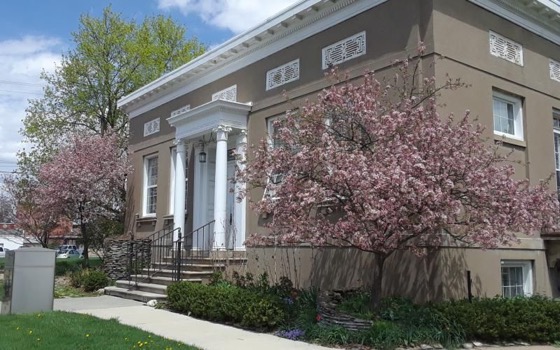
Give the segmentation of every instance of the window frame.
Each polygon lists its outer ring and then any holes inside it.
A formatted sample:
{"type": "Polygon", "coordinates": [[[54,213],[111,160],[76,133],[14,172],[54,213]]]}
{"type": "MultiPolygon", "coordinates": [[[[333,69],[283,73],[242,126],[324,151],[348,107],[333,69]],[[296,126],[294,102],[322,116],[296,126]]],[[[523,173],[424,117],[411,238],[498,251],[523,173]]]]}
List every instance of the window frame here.
{"type": "MultiPolygon", "coordinates": [[[[269,197],[273,200],[280,198],[275,194],[277,192],[271,189],[271,185],[276,185],[282,182],[284,174],[280,173],[275,173],[268,176],[266,185],[263,194],[263,199],[269,197]]],[[[286,118],[286,114],[281,114],[283,115],[279,115],[266,118],[266,122],[267,134],[268,145],[271,150],[275,148],[274,137],[275,132],[274,125],[275,122],[286,118]]]]}
{"type": "Polygon", "coordinates": [[[159,159],[158,154],[152,154],[144,157],[144,164],[143,195],[143,202],[142,206],[143,210],[143,217],[155,217],[157,214],[157,192],[159,172],[159,159]],[[149,185],[149,173],[150,161],[155,160],[156,168],[156,178],[155,185],[149,185]],[[154,209],[154,212],[148,212],[148,205],[149,207],[148,198],[149,190],[153,188],[157,189],[156,190],[154,209]]]}
{"type": "MultiPolygon", "coordinates": [[[[533,276],[533,260],[511,260],[503,259],[501,261],[500,272],[500,276],[502,276],[504,267],[515,268],[521,268],[523,276],[523,292],[524,296],[528,297],[533,295],[534,291],[533,276]]],[[[503,289],[507,287],[503,285],[503,280],[501,277],[502,283],[501,281],[502,296],[506,297],[503,289]]],[[[517,297],[517,295],[512,297],[517,297]]]]}
{"type": "Polygon", "coordinates": [[[494,135],[501,136],[521,141],[524,141],[523,112],[523,102],[522,98],[514,95],[504,93],[494,90],[492,94],[492,111],[493,119],[492,119],[494,135]],[[514,133],[512,134],[497,130],[495,125],[496,117],[496,112],[494,106],[496,101],[513,105],[514,133]]]}

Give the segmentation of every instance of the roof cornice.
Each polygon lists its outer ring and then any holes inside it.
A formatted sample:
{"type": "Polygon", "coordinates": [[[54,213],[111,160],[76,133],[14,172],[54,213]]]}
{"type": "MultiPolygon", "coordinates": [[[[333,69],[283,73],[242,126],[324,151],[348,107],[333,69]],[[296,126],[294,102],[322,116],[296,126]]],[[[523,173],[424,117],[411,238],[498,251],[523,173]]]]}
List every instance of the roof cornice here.
{"type": "Polygon", "coordinates": [[[560,46],[560,2],[556,0],[467,0],[530,31],[560,46]]]}
{"type": "Polygon", "coordinates": [[[171,72],[166,74],[119,100],[119,107],[128,113],[130,118],[137,116],[198,88],[221,78],[289,46],[389,0],[305,0],[296,4],[279,14],[268,19],[259,25],[231,39],[171,72]]]}

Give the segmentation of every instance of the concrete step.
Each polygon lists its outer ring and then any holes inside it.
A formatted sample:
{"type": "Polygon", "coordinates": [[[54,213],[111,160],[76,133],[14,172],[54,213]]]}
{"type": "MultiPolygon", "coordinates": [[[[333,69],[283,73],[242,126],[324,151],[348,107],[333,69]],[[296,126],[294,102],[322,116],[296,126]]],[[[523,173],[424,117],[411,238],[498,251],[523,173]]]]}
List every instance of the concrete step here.
{"type": "Polygon", "coordinates": [[[141,291],[135,290],[131,290],[114,286],[110,286],[105,288],[105,294],[108,295],[119,297],[126,299],[140,301],[145,303],[151,300],[164,301],[167,299],[166,295],[159,294],[141,291]]]}
{"type": "MultiPolygon", "coordinates": [[[[214,270],[200,271],[183,271],[182,269],[181,274],[183,280],[195,279],[208,278],[213,275],[214,270]]],[[[169,277],[169,278],[173,277],[176,272],[170,269],[153,270],[153,269],[147,270],[149,269],[143,269],[142,272],[143,275],[147,275],[149,272],[152,276],[163,277],[169,277]]]]}
{"type": "MultiPolygon", "coordinates": [[[[184,262],[181,265],[182,271],[207,271],[224,270],[227,266],[224,264],[217,264],[213,265],[205,264],[196,264],[184,262]]],[[[172,265],[171,262],[163,262],[161,263],[153,263],[152,266],[155,269],[172,269],[172,265]]]]}
{"type": "MultiPolygon", "coordinates": [[[[182,264],[199,265],[207,265],[211,266],[218,265],[216,266],[239,265],[243,265],[247,263],[247,258],[243,257],[229,258],[219,258],[197,257],[182,257],[182,264]]],[[[162,262],[170,264],[174,261],[172,257],[164,257],[162,262]]]]}
{"type": "Polygon", "coordinates": [[[151,283],[143,282],[135,282],[134,280],[130,281],[126,280],[118,280],[115,285],[118,287],[130,290],[134,290],[152,293],[157,294],[166,295],[167,286],[165,285],[151,283]]]}
{"type": "MultiPolygon", "coordinates": [[[[150,277],[147,275],[132,275],[131,277],[133,281],[137,278],[139,282],[156,284],[168,286],[176,282],[170,277],[158,276],[154,276],[150,277]]],[[[186,279],[183,281],[188,281],[194,283],[202,283],[204,279],[198,278],[189,278],[191,279],[186,279]]]]}

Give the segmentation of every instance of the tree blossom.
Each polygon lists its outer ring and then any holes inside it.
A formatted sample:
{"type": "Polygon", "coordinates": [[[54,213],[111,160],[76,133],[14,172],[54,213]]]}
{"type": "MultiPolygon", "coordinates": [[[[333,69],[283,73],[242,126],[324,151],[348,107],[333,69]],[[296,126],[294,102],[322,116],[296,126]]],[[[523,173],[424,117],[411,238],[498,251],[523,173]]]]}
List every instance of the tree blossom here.
{"type": "Polygon", "coordinates": [[[89,246],[91,239],[88,230],[88,225],[100,218],[116,218],[123,212],[125,179],[129,168],[126,156],[122,154],[122,148],[118,143],[118,136],[114,133],[105,136],[76,134],[72,136],[68,145],[60,149],[52,161],[41,166],[38,177],[40,184],[38,189],[43,207],[61,208],[66,215],[80,224],[81,233],[84,243],[84,250],[83,255],[87,259],[89,246]]]}
{"type": "Polygon", "coordinates": [[[15,174],[4,178],[3,188],[6,192],[16,213],[14,221],[17,227],[23,231],[23,237],[29,242],[38,241],[43,247],[47,248],[50,239],[54,233],[59,232],[63,234],[71,231],[72,227],[71,222],[68,226],[67,220],[59,207],[53,206],[42,207],[41,193],[38,190],[39,185],[37,179],[15,174]]]}
{"type": "Polygon", "coordinates": [[[280,245],[306,242],[318,246],[350,246],[375,254],[377,264],[373,284],[373,306],[380,300],[384,260],[397,250],[408,250],[420,255],[425,253],[425,247],[439,247],[451,239],[484,248],[494,248],[516,241],[516,232],[531,234],[555,228],[559,207],[556,195],[544,181],[532,188],[527,180],[513,180],[514,168],[500,147],[484,140],[482,126],[473,123],[468,112],[461,117],[439,115],[436,100],[441,89],[455,89],[462,86],[460,80],[449,81],[437,89],[434,78],[424,79],[421,84],[414,83],[417,71],[410,73],[410,62],[406,60],[400,64],[395,80],[389,83],[377,81],[372,73],[366,73],[360,82],[339,81],[318,95],[316,102],[309,102],[296,112],[288,112],[285,119],[276,123],[275,147],[265,139],[253,150],[252,159],[240,176],[248,185],[249,192],[258,187],[267,188],[264,195],[251,198],[254,208],[260,214],[273,214],[268,224],[271,233],[264,235],[251,235],[246,245],[280,245]],[[277,174],[282,174],[282,182],[270,181],[277,174]]]}

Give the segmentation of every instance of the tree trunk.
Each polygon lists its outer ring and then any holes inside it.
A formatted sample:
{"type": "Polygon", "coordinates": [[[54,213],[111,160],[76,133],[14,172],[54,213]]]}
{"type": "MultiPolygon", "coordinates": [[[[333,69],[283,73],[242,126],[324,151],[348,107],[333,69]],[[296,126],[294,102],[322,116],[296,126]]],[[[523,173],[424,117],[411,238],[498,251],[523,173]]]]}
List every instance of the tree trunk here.
{"type": "Polygon", "coordinates": [[[84,248],[82,253],[84,260],[84,265],[85,267],[89,267],[89,237],[87,231],[87,224],[84,222],[82,213],[81,215],[80,213],[80,225],[81,233],[83,240],[84,248]]]}
{"type": "Polygon", "coordinates": [[[380,306],[382,295],[382,291],[383,275],[384,265],[387,255],[385,254],[375,254],[375,260],[374,275],[373,282],[371,290],[371,302],[370,300],[372,310],[377,310],[380,306]]]}

